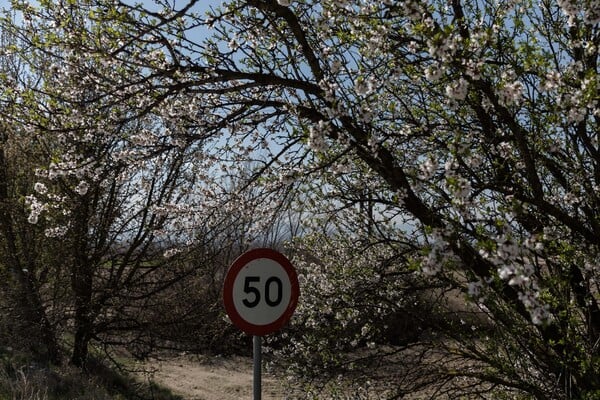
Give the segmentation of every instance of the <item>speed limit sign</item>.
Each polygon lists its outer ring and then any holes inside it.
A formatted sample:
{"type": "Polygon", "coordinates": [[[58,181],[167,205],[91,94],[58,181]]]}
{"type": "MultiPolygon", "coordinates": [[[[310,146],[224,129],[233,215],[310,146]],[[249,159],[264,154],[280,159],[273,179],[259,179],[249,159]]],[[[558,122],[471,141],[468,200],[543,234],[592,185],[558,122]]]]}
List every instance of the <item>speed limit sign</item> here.
{"type": "Polygon", "coordinates": [[[275,250],[263,248],[248,251],[235,260],[229,269],[224,281],[223,298],[226,311],[232,322],[239,328],[250,335],[261,336],[274,332],[284,326],[291,317],[296,307],[299,295],[299,286],[296,272],[287,258],[275,250]]]}

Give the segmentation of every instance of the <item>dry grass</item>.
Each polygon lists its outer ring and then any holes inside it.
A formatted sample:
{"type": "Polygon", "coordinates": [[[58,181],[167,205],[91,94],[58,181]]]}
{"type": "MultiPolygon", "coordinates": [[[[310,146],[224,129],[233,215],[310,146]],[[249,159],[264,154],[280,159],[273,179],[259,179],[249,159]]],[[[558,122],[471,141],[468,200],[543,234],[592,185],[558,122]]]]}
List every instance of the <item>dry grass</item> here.
{"type": "Polygon", "coordinates": [[[130,400],[143,398],[157,400],[183,400],[182,397],[173,394],[168,390],[155,384],[140,381],[134,377],[119,373],[99,363],[86,373],[74,367],[68,366],[49,366],[31,362],[26,363],[13,361],[5,356],[0,365],[0,400],[130,400]]]}
{"type": "Polygon", "coordinates": [[[38,371],[27,371],[25,367],[21,367],[12,375],[4,368],[0,368],[0,393],[2,393],[5,399],[16,400],[48,400],[48,388],[46,376],[38,371]]]}

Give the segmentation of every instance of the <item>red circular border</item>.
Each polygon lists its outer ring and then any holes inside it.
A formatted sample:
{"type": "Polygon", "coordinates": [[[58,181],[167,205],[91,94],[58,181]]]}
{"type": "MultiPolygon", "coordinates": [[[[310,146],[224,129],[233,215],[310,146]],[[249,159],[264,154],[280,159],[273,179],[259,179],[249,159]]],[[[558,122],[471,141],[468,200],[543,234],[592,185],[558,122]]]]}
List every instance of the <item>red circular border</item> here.
{"type": "Polygon", "coordinates": [[[299,285],[296,271],[288,259],[280,253],[272,249],[264,248],[256,248],[248,251],[244,253],[235,260],[230,267],[225,277],[223,289],[223,298],[225,309],[231,320],[235,325],[243,331],[251,335],[262,336],[271,333],[280,329],[288,322],[295,310],[299,296],[299,285]],[[239,314],[234,306],[233,293],[233,288],[235,279],[242,268],[252,261],[261,258],[267,258],[276,262],[284,268],[290,280],[291,288],[290,300],[284,312],[278,319],[271,323],[266,325],[255,325],[244,320],[239,314]]]}

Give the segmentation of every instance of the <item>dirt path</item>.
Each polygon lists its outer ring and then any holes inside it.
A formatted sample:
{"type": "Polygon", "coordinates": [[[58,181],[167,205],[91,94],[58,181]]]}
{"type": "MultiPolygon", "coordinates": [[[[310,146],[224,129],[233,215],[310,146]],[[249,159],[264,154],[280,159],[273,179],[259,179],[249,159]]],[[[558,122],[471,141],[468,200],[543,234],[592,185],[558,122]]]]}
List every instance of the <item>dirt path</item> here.
{"type": "MultiPolygon", "coordinates": [[[[180,357],[179,358],[152,362],[149,366],[153,369],[152,380],[169,389],[174,393],[182,396],[187,400],[237,400],[252,399],[252,360],[243,357],[199,359],[180,357]]],[[[263,372],[262,385],[262,400],[281,400],[286,398],[283,388],[274,378],[263,372]]]]}

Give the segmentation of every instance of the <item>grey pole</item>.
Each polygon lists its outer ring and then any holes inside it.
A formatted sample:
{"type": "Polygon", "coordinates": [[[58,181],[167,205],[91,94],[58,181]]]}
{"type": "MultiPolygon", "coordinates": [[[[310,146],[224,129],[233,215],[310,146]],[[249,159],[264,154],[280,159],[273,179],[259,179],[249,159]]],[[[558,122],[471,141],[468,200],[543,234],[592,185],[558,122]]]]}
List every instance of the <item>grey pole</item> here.
{"type": "Polygon", "coordinates": [[[261,400],[261,350],[262,352],[261,345],[261,336],[254,335],[253,338],[253,394],[253,400],[261,400]]]}

